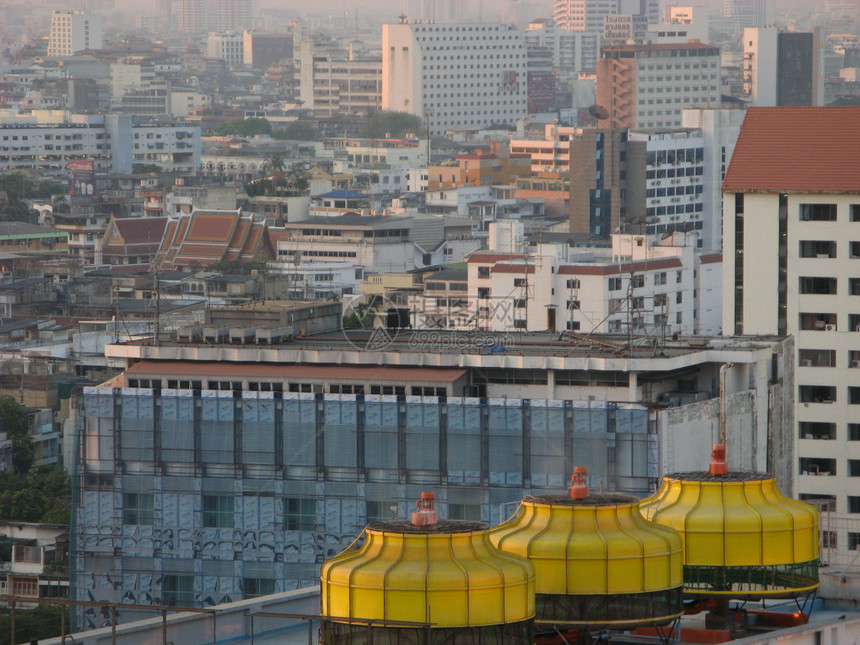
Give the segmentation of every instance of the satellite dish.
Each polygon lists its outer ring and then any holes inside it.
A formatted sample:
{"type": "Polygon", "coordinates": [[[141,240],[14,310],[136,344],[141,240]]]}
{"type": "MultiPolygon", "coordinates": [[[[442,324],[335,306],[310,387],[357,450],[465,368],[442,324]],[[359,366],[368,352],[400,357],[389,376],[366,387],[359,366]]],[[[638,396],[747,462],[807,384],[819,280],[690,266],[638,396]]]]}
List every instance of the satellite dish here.
{"type": "Polygon", "coordinates": [[[609,113],[607,109],[603,106],[596,104],[589,107],[589,114],[595,118],[598,122],[602,119],[606,119],[609,117],[609,113]]]}

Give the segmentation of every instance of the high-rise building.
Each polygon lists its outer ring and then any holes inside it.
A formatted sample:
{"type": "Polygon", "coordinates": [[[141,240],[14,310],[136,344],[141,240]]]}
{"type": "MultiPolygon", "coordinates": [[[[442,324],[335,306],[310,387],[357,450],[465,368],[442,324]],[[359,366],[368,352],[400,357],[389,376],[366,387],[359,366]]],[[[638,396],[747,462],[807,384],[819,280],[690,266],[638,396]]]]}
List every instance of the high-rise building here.
{"type": "Polygon", "coordinates": [[[253,0],[216,0],[212,2],[205,0],[178,0],[178,27],[180,31],[198,32],[218,31],[216,32],[239,31],[253,28],[253,0]]]}
{"type": "Polygon", "coordinates": [[[693,41],[685,43],[672,43],[653,45],[627,45],[602,48],[597,70],[596,92],[597,104],[606,110],[607,125],[614,128],[680,127],[682,109],[694,105],[719,105],[721,100],[721,65],[719,48],[693,41]]]}
{"type": "Polygon", "coordinates": [[[431,133],[438,136],[451,129],[479,129],[494,123],[513,123],[527,113],[527,52],[523,33],[513,25],[494,23],[409,23],[404,19],[398,24],[383,25],[382,109],[408,112],[428,120],[431,133]]]}
{"type": "Polygon", "coordinates": [[[50,38],[48,49],[48,56],[73,56],[79,51],[91,49],[100,49],[102,45],[102,22],[100,16],[80,11],[60,10],[55,10],[52,15],[50,38]]]}
{"type": "MultiPolygon", "coordinates": [[[[860,257],[860,179],[854,171],[860,164],[860,107],[777,107],[748,109],[723,186],[724,272],[723,334],[736,335],[793,335],[796,356],[794,421],[794,489],[802,500],[819,501],[835,511],[860,520],[860,492],[856,478],[860,472],[860,427],[857,410],[860,403],[860,281],[857,265],[860,257]]],[[[846,522],[828,526],[827,547],[856,553],[858,533],[850,533],[846,522]]]]}
{"type": "Polygon", "coordinates": [[[750,27],[764,27],[775,23],[775,9],[773,0],[724,0],[724,7],[723,14],[725,18],[730,18],[735,27],[739,29],[750,27]]]}
{"type": "Polygon", "coordinates": [[[598,50],[604,31],[604,17],[622,14],[621,15],[644,17],[649,24],[659,22],[659,0],[555,0],[554,20],[562,30],[577,32],[586,32],[594,36],[594,46],[586,48],[583,54],[583,65],[580,69],[588,71],[594,70],[598,57],[598,50]]]}
{"type": "Polygon", "coordinates": [[[760,107],[783,106],[821,106],[824,101],[824,86],[821,70],[820,31],[816,28],[811,32],[779,32],[776,27],[746,28],[743,33],[743,94],[752,104],[760,107]]]}

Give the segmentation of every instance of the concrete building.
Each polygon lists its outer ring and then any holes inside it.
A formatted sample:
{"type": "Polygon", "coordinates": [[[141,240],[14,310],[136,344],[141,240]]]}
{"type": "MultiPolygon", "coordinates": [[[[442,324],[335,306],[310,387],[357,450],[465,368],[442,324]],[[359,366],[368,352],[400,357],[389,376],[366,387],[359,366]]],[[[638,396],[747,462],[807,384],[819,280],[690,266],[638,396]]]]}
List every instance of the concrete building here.
{"type": "Polygon", "coordinates": [[[207,58],[223,60],[227,66],[240,66],[245,64],[245,60],[244,56],[245,50],[245,40],[243,32],[228,31],[224,32],[210,32],[207,39],[207,58]]]}
{"type": "Polygon", "coordinates": [[[722,182],[730,161],[745,114],[745,110],[735,107],[715,107],[687,108],[682,111],[682,126],[686,128],[695,128],[701,133],[704,158],[702,166],[701,184],[703,189],[700,200],[703,205],[703,226],[701,230],[702,245],[704,249],[718,250],[722,248],[722,182]]]}
{"type": "Polygon", "coordinates": [[[568,126],[563,126],[557,123],[545,124],[543,140],[535,139],[512,139],[510,143],[510,152],[514,155],[528,155],[531,159],[531,173],[551,173],[561,175],[567,175],[570,168],[570,142],[575,132],[575,128],[568,126]]]}
{"type": "Polygon", "coordinates": [[[409,23],[404,19],[398,24],[383,25],[382,109],[408,112],[425,119],[432,135],[442,135],[449,129],[480,129],[495,123],[514,123],[527,113],[527,52],[523,33],[513,25],[486,23],[409,23]]]}
{"type": "Polygon", "coordinates": [[[761,107],[782,106],[824,106],[824,80],[820,32],[818,27],[811,32],[781,32],[775,27],[745,28],[743,34],[743,97],[753,105],[761,107]]]}
{"type": "MultiPolygon", "coordinates": [[[[74,599],[174,604],[209,605],[247,597],[264,583],[273,593],[315,584],[322,561],[346,547],[366,522],[390,516],[392,504],[402,516],[420,491],[432,485],[441,517],[499,522],[504,504],[565,487],[572,458],[588,467],[593,486],[643,495],[654,487],[661,472],[696,468],[714,440],[721,364],[732,363],[725,380],[730,465],[734,469],[765,469],[769,445],[781,442],[781,416],[786,406],[782,382],[768,383],[773,369],[790,379],[791,365],[784,365],[785,340],[677,342],[658,357],[648,348],[559,339],[557,334],[529,335],[520,343],[511,336],[404,333],[396,338],[365,332],[334,331],[261,346],[235,343],[213,331],[208,342],[126,343],[108,347],[108,355],[127,359],[129,367],[121,377],[83,392],[78,455],[73,471],[82,486],[73,515],[74,599]],[[657,401],[682,407],[660,410],[657,401]],[[505,351],[489,352],[488,343],[505,351]]],[[[263,326],[260,314],[241,322],[222,317],[216,326],[241,336],[242,325],[263,326]]],[[[97,612],[76,611],[81,627],[95,627],[102,621],[97,612]]],[[[119,608],[120,622],[140,614],[119,608]]]]}
{"type": "Polygon", "coordinates": [[[721,68],[719,48],[697,42],[602,47],[597,70],[596,92],[598,105],[607,111],[606,125],[615,128],[640,128],[675,127],[681,125],[681,112],[683,108],[698,105],[719,105],[721,100],[721,68]]]}
{"type": "Polygon", "coordinates": [[[47,170],[65,174],[68,159],[93,159],[96,172],[131,173],[134,163],[154,163],[167,170],[193,170],[200,164],[200,131],[198,127],[169,124],[135,124],[131,116],[115,114],[73,115],[63,112],[51,111],[20,117],[0,114],[0,170],[47,170]]]}
{"type": "MultiPolygon", "coordinates": [[[[656,241],[643,236],[613,235],[611,249],[581,249],[552,244],[539,245],[533,252],[523,253],[484,251],[473,253],[468,260],[468,275],[462,275],[464,293],[442,293],[451,289],[430,287],[440,282],[433,276],[426,276],[423,309],[426,327],[504,331],[569,331],[582,334],[605,333],[644,335],[658,338],[716,332],[712,317],[702,329],[697,324],[697,297],[709,300],[702,303],[702,310],[719,311],[719,290],[709,289],[704,293],[695,291],[695,276],[699,255],[681,234],[656,241]]],[[[718,259],[709,256],[707,264],[719,263],[718,259]]],[[[416,308],[422,308],[416,297],[416,308]]]]}
{"type": "Polygon", "coordinates": [[[705,227],[713,218],[711,213],[705,213],[704,190],[705,165],[703,136],[700,130],[677,129],[630,130],[628,134],[628,152],[626,184],[627,217],[625,223],[627,230],[652,235],[661,235],[674,232],[692,232],[695,245],[700,248],[720,248],[711,236],[713,232],[710,224],[705,238],[705,227]],[[644,151],[645,157],[643,165],[641,155],[644,151]]]}
{"type": "MultiPolygon", "coordinates": [[[[857,339],[860,317],[855,299],[860,292],[855,263],[860,255],[860,182],[852,170],[859,162],[860,108],[749,108],[724,183],[724,277],[723,334],[792,334],[796,340],[795,439],[794,487],[801,499],[816,501],[857,523],[860,501],[855,477],[860,473],[860,433],[855,406],[860,404],[857,371],[860,361],[857,339]]],[[[830,548],[842,552],[847,563],[858,544],[857,533],[841,522],[827,539],[830,548]]]]}
{"type": "Polygon", "coordinates": [[[599,48],[604,31],[604,18],[621,14],[633,16],[643,17],[646,23],[655,23],[659,21],[659,0],[555,0],[554,21],[560,28],[567,31],[588,33],[590,37],[584,44],[580,71],[595,71],[599,56],[599,48]]]}
{"type": "MultiPolygon", "coordinates": [[[[69,592],[68,565],[69,534],[67,525],[42,524],[3,521],[0,525],[0,542],[5,547],[0,558],[0,593],[35,599],[68,597],[69,592]]],[[[28,605],[25,600],[22,604],[26,607],[36,607],[35,603],[28,605]]]]}
{"type": "Polygon", "coordinates": [[[102,48],[102,22],[100,16],[88,12],[67,10],[54,10],[51,21],[50,39],[48,47],[48,56],[73,56],[79,51],[102,48]]]}
{"type": "Polygon", "coordinates": [[[749,27],[766,27],[775,23],[775,0],[724,0],[723,16],[729,20],[738,33],[749,27]]]}
{"type": "Polygon", "coordinates": [[[282,61],[293,57],[293,38],[292,34],[267,33],[249,30],[245,30],[243,34],[244,64],[255,69],[263,70],[282,61]]]}
{"type": "Polygon", "coordinates": [[[195,33],[237,31],[253,28],[253,0],[178,0],[177,16],[178,20],[177,24],[179,31],[195,33]]]}
{"type": "Polygon", "coordinates": [[[383,64],[381,58],[349,59],[345,51],[334,52],[321,49],[309,38],[300,44],[296,53],[296,66],[299,71],[299,95],[303,109],[312,110],[317,118],[345,117],[354,116],[369,117],[381,108],[382,100],[382,76],[383,64]]]}

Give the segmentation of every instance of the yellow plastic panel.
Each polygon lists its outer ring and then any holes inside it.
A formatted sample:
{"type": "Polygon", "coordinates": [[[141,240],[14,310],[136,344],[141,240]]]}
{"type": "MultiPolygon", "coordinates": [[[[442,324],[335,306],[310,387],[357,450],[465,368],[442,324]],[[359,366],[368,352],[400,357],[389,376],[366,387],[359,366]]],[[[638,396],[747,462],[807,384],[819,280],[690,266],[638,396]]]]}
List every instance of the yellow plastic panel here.
{"type": "Polygon", "coordinates": [[[536,593],[562,595],[595,595],[651,592],[680,587],[683,581],[682,542],[674,531],[647,522],[642,518],[637,503],[590,505],[550,502],[523,501],[514,518],[490,531],[490,539],[500,550],[527,558],[535,565],[536,593]]]}
{"type": "Polygon", "coordinates": [[[684,564],[695,566],[750,566],[795,564],[818,560],[818,512],[807,504],[786,498],[779,492],[774,479],[754,475],[749,479],[728,479],[724,481],[704,476],[700,479],[679,479],[674,476],[664,477],[661,487],[653,496],[642,501],[640,508],[643,516],[657,524],[678,530],[684,541],[684,564]]]}
{"type": "Polygon", "coordinates": [[[486,531],[455,533],[404,533],[365,529],[365,543],[357,550],[348,550],[325,563],[321,572],[322,615],[346,619],[353,618],[431,623],[433,627],[475,627],[524,621],[534,617],[534,569],[526,560],[496,550],[488,539],[486,531]]]}

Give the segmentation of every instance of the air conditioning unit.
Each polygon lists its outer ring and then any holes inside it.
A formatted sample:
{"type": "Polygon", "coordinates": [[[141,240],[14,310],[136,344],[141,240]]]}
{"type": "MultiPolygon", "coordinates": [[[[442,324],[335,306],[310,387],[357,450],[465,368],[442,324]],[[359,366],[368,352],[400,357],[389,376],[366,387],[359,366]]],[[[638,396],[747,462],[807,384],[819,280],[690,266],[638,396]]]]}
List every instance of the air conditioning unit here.
{"type": "Polygon", "coordinates": [[[825,331],[837,331],[837,325],[835,324],[826,324],[825,327],[825,331]]]}
{"type": "Polygon", "coordinates": [[[803,359],[801,360],[800,361],[800,366],[803,367],[812,367],[813,364],[811,359],[803,359]]]}
{"type": "Polygon", "coordinates": [[[860,368],[860,360],[854,360],[850,361],[850,367],[853,368],[860,368]]]}

